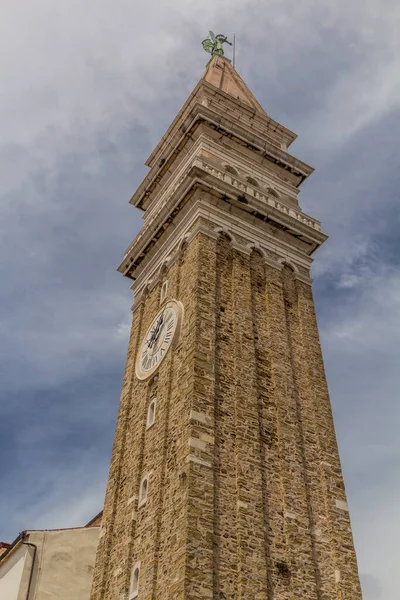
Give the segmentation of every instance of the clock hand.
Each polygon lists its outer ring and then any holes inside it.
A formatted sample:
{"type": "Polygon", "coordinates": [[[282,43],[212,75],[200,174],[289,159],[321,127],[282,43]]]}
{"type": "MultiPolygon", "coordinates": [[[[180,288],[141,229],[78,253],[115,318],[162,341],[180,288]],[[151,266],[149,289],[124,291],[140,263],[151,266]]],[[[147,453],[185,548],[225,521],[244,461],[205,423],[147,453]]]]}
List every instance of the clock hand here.
{"type": "Polygon", "coordinates": [[[158,337],[164,320],[164,312],[163,312],[158,319],[152,334],[150,338],[149,344],[149,348],[151,348],[158,337]]]}

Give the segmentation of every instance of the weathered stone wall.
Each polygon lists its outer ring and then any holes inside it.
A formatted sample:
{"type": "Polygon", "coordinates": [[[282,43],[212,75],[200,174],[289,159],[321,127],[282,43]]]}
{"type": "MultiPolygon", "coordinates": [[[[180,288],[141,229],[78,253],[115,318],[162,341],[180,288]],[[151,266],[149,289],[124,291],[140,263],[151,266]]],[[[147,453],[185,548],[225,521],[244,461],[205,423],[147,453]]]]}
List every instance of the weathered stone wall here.
{"type": "Polygon", "coordinates": [[[140,581],[140,593],[143,598],[164,597],[166,589],[171,589],[171,598],[184,598],[184,587],[187,537],[188,471],[190,402],[194,385],[193,352],[195,346],[196,296],[199,240],[195,240],[168,272],[168,298],[182,299],[186,311],[178,347],[169,352],[155,378],[142,382],[135,378],[134,368],[137,350],[144,334],[159,308],[160,284],[156,286],[135,310],[129,348],[105,505],[93,590],[93,598],[126,598],[128,594],[131,570],[137,562],[141,562],[140,581]],[[147,504],[138,508],[139,487],[142,476],[150,472],[147,504]],[[146,431],[147,408],[153,397],[157,398],[155,425],[146,431]]]}
{"type": "Polygon", "coordinates": [[[168,271],[168,297],[182,301],[186,312],[178,345],[169,352],[156,377],[142,383],[134,377],[134,364],[139,343],[159,308],[160,284],[156,286],[135,310],[111,466],[91,600],[120,600],[128,598],[132,567],[140,561],[139,600],[293,600],[361,600],[361,595],[347,507],[310,286],[297,280],[288,265],[279,270],[268,265],[257,251],[244,255],[232,247],[226,235],[215,239],[198,234],[168,271]],[[150,472],[147,504],[138,508],[140,478],[150,472]],[[154,396],[157,400],[155,425],[146,430],[147,407],[154,396]]]}

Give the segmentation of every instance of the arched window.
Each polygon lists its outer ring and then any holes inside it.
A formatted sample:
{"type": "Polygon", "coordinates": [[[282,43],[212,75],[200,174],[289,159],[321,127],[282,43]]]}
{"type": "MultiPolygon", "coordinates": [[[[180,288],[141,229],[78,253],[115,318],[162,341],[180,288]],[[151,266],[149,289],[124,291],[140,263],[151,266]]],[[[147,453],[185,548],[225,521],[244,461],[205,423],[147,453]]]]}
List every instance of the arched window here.
{"type": "Polygon", "coordinates": [[[131,579],[130,590],[129,600],[133,600],[131,599],[138,597],[139,587],[140,565],[140,563],[137,563],[134,567],[132,571],[131,579]]]}
{"type": "Polygon", "coordinates": [[[149,484],[149,478],[150,474],[146,474],[142,479],[140,485],[139,496],[139,500],[138,507],[142,506],[146,503],[148,494],[149,484]]]}
{"type": "Polygon", "coordinates": [[[251,177],[247,177],[247,182],[251,185],[255,186],[256,187],[260,186],[259,185],[258,181],[251,177]]]}
{"type": "Polygon", "coordinates": [[[156,400],[155,398],[150,402],[147,413],[147,418],[146,429],[148,429],[153,425],[155,421],[156,407],[156,400]]]}
{"type": "Polygon", "coordinates": [[[225,171],[233,175],[238,176],[238,173],[236,169],[229,165],[225,165],[225,171]]]}
{"type": "Polygon", "coordinates": [[[268,194],[274,197],[278,198],[280,197],[277,191],[270,187],[268,187],[267,190],[268,194]]]}

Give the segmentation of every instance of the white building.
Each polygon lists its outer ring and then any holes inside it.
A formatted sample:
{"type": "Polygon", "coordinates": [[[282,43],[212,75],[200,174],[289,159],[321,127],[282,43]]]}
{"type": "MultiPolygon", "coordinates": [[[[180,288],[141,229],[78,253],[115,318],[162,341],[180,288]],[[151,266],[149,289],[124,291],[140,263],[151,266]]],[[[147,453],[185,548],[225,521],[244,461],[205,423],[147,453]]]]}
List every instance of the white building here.
{"type": "Polygon", "coordinates": [[[99,535],[101,516],[100,514],[86,526],[78,528],[35,531],[23,531],[0,557],[0,600],[56,600],[89,600],[92,580],[92,575],[99,535]]]}

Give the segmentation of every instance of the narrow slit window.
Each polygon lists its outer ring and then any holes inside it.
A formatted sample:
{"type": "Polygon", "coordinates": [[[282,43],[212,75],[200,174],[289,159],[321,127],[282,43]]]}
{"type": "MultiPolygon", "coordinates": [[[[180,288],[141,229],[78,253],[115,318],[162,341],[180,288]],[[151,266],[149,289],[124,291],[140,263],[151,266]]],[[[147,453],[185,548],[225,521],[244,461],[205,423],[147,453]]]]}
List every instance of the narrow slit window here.
{"type": "Polygon", "coordinates": [[[148,493],[148,489],[149,485],[148,475],[146,475],[142,480],[140,485],[139,500],[139,507],[143,506],[146,502],[148,493]]]}
{"type": "Polygon", "coordinates": [[[167,296],[168,288],[168,281],[165,281],[162,285],[161,289],[160,300],[160,304],[162,304],[165,300],[167,296]]]}
{"type": "Polygon", "coordinates": [[[131,578],[131,582],[129,600],[133,600],[131,599],[138,597],[139,587],[140,565],[141,564],[136,564],[133,569],[131,578]]]}
{"type": "Polygon", "coordinates": [[[146,429],[148,429],[153,425],[155,421],[156,409],[156,399],[153,399],[150,403],[148,408],[146,429]]]}

